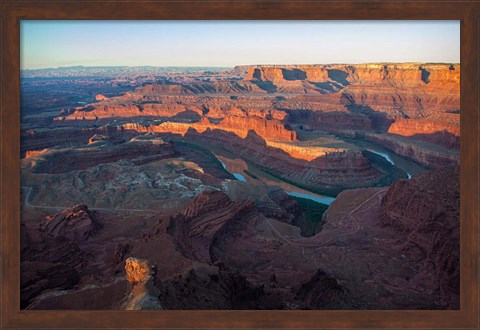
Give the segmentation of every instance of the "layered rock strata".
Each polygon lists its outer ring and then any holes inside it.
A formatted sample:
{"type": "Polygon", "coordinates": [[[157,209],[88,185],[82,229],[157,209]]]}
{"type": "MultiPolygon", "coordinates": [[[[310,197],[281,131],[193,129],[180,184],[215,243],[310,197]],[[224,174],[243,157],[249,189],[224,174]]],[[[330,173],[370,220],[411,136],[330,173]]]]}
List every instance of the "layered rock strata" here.
{"type": "Polygon", "coordinates": [[[425,281],[425,277],[436,280],[428,283],[435,290],[439,290],[442,303],[450,308],[459,308],[460,278],[460,203],[459,166],[440,169],[430,173],[426,173],[416,176],[411,180],[399,180],[392,185],[382,201],[382,211],[383,223],[394,227],[406,235],[406,243],[423,258],[422,268],[410,280],[420,282],[425,281]]]}
{"type": "Polygon", "coordinates": [[[175,156],[175,148],[171,142],[167,142],[150,134],[151,135],[137,136],[126,142],[117,144],[103,139],[96,139],[87,146],[73,149],[67,148],[55,148],[51,149],[47,152],[41,153],[35,161],[34,172],[41,173],[60,173],[84,169],[100,164],[115,162],[121,160],[131,160],[138,163],[143,163],[168,158],[175,156]]]}
{"type": "Polygon", "coordinates": [[[54,238],[65,237],[73,241],[79,242],[86,240],[97,231],[101,228],[101,225],[93,212],[89,210],[87,206],[82,203],[71,208],[64,210],[52,217],[47,217],[40,227],[43,231],[54,238]]]}

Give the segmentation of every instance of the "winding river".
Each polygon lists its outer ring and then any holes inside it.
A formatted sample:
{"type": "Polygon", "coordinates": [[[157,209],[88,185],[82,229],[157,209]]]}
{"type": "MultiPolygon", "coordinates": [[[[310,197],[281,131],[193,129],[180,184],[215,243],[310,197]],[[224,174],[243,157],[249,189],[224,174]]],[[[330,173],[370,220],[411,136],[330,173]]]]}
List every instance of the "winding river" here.
{"type": "MultiPolygon", "coordinates": [[[[312,193],[308,191],[294,186],[286,182],[282,181],[283,182],[272,182],[272,185],[277,185],[281,186],[284,191],[289,195],[295,197],[307,199],[314,201],[322,204],[329,205],[336,199],[333,197],[312,193]]],[[[248,181],[243,174],[233,172],[224,162],[217,157],[221,164],[224,169],[231,174],[238,180],[242,182],[248,182],[248,181]]]]}
{"type": "Polygon", "coordinates": [[[333,197],[326,196],[320,195],[316,195],[305,193],[301,193],[293,191],[286,191],[287,194],[291,196],[296,197],[307,199],[323,204],[329,205],[336,199],[333,197]]]}
{"type": "MultiPolygon", "coordinates": [[[[366,150],[373,153],[378,155],[386,159],[390,164],[395,165],[396,165],[394,161],[393,161],[389,155],[383,152],[382,152],[367,148],[366,150]]],[[[407,173],[407,178],[410,179],[412,177],[410,173],[405,171],[406,175],[407,173]]]]}
{"type": "Polygon", "coordinates": [[[219,159],[220,162],[222,166],[225,170],[231,174],[238,180],[243,182],[247,182],[246,177],[238,173],[233,173],[229,171],[228,170],[226,165],[219,159]]]}
{"type": "MultiPolygon", "coordinates": [[[[308,199],[323,204],[330,205],[336,198],[328,196],[313,193],[290,184],[284,181],[278,181],[268,177],[269,176],[256,170],[255,173],[258,177],[257,179],[250,178],[240,173],[248,165],[239,166],[235,163],[241,161],[238,159],[225,158],[225,164],[220,158],[224,157],[217,157],[225,170],[234,176],[236,180],[243,182],[249,182],[253,184],[263,184],[269,186],[279,186],[290,196],[308,199]]],[[[391,164],[398,167],[406,173],[408,179],[411,179],[414,174],[424,172],[427,168],[404,157],[399,156],[388,150],[367,141],[361,140],[349,140],[349,142],[359,147],[382,157],[391,164]]]]}

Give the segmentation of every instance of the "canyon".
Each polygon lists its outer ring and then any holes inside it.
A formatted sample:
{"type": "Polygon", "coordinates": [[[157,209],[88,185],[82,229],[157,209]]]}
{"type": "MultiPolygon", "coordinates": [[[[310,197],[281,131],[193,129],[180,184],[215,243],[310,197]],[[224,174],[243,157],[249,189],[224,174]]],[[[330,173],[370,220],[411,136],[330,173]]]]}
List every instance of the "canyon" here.
{"type": "Polygon", "coordinates": [[[79,79],[80,70],[65,71],[65,76],[41,79],[47,72],[28,72],[21,130],[21,309],[459,309],[460,147],[460,64],[374,63],[369,64],[289,65],[253,65],[222,69],[148,69],[143,77],[141,71],[107,70],[79,79]],[[85,89],[87,94],[68,99],[74,85],[85,89]],[[56,84],[55,100],[46,96],[45,90],[56,84]],[[43,101],[34,106],[36,97],[43,101]]]}

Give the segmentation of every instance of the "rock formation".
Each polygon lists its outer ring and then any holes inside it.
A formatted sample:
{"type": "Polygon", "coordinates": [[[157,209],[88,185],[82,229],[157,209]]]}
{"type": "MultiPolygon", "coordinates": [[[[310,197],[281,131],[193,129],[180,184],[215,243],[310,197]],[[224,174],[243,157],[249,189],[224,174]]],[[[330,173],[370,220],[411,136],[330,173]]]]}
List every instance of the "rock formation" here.
{"type": "Polygon", "coordinates": [[[440,168],[445,166],[458,165],[460,162],[460,154],[458,149],[448,149],[435,145],[429,143],[425,144],[412,143],[409,140],[382,134],[365,133],[363,136],[367,140],[383,146],[393,151],[397,154],[412,159],[417,162],[432,168],[440,168]]]}
{"type": "Polygon", "coordinates": [[[460,143],[460,128],[458,124],[441,122],[441,121],[422,120],[404,119],[398,119],[388,128],[388,133],[393,134],[410,137],[441,145],[447,148],[459,149],[460,143]]]}
{"type": "Polygon", "coordinates": [[[460,200],[459,167],[455,166],[441,169],[416,176],[411,180],[399,180],[392,185],[382,202],[383,223],[394,227],[407,234],[407,243],[411,246],[417,248],[420,255],[424,258],[421,271],[413,277],[411,281],[422,281],[424,276],[435,276],[442,303],[450,308],[459,308],[458,299],[460,289],[459,285],[460,271],[459,247],[460,241],[460,200]]]}
{"type": "MultiPolygon", "coordinates": [[[[90,105],[76,111],[66,119],[90,119],[110,117],[141,116],[173,116],[180,112],[187,110],[203,113],[202,107],[209,110],[212,104],[206,99],[184,98],[182,104],[171,104],[173,98],[164,97],[159,99],[157,95],[168,94],[213,94],[217,93],[242,94],[253,92],[279,92],[289,94],[311,94],[316,96],[318,101],[328,104],[337,103],[337,109],[347,108],[359,111],[363,107],[392,115],[405,115],[411,118],[419,118],[440,111],[455,110],[459,109],[459,89],[460,69],[458,65],[405,63],[401,64],[321,65],[250,66],[243,81],[191,82],[187,85],[176,84],[147,86],[141,88],[133,93],[128,93],[117,99],[103,100],[98,104],[90,105]],[[145,96],[154,100],[144,101],[145,96]]],[[[273,99],[270,108],[275,108],[273,99]]]]}
{"type": "Polygon", "coordinates": [[[297,295],[304,305],[304,308],[309,309],[324,309],[327,307],[331,308],[341,301],[343,294],[343,288],[339,285],[337,280],[328,275],[324,271],[318,270],[317,271],[308,282],[304,283],[297,291],[297,295]]]}
{"type": "Polygon", "coordinates": [[[55,288],[64,289],[73,288],[80,280],[80,275],[83,267],[87,259],[87,255],[81,250],[75,242],[63,237],[54,238],[34,228],[29,228],[22,224],[20,232],[21,234],[21,245],[20,249],[21,261],[20,270],[21,294],[20,292],[21,307],[24,308],[37,296],[46,290],[55,288]]]}
{"type": "Polygon", "coordinates": [[[179,134],[183,136],[192,129],[200,133],[210,130],[219,130],[233,133],[242,139],[246,138],[250,131],[255,131],[258,135],[272,140],[287,141],[296,141],[296,136],[295,132],[287,129],[279,121],[263,119],[255,116],[242,117],[238,116],[230,116],[214,124],[204,116],[201,121],[193,123],[183,123],[166,121],[158,125],[145,126],[137,124],[126,124],[122,127],[127,130],[133,130],[139,132],[147,132],[166,133],[179,134]]]}
{"type": "Polygon", "coordinates": [[[103,135],[98,134],[94,134],[93,136],[89,138],[88,144],[90,144],[94,143],[98,141],[103,141],[108,140],[108,137],[107,137],[103,135]]]}
{"type": "Polygon", "coordinates": [[[80,204],[68,209],[64,210],[52,217],[47,217],[40,227],[43,231],[54,238],[63,237],[67,238],[73,241],[80,242],[86,240],[97,231],[101,228],[101,225],[93,212],[89,210],[87,206],[83,204],[80,204]]]}
{"type": "Polygon", "coordinates": [[[98,101],[108,100],[109,98],[102,94],[98,94],[95,96],[95,100],[98,101]]]}
{"type": "Polygon", "coordinates": [[[249,201],[239,202],[232,202],[228,196],[222,192],[215,191],[213,192],[204,192],[188,204],[183,212],[171,218],[171,226],[170,233],[174,236],[179,247],[184,255],[188,258],[210,264],[214,261],[211,258],[211,246],[218,240],[222,240],[221,235],[227,235],[232,228],[238,226],[248,218],[256,215],[256,211],[253,203],[249,201]]]}
{"type": "Polygon", "coordinates": [[[290,91],[299,92],[303,89],[306,93],[317,92],[328,94],[340,91],[347,105],[363,105],[379,111],[391,113],[392,109],[397,109],[411,116],[418,115],[425,111],[429,112],[438,107],[451,107],[451,109],[458,109],[460,72],[458,65],[438,64],[419,64],[415,63],[389,64],[371,64],[347,65],[307,65],[251,66],[244,80],[251,81],[271,82],[279,90],[286,93],[290,91]],[[305,85],[308,81],[312,85],[305,85]],[[421,96],[421,103],[417,101],[421,96]],[[429,92],[438,92],[433,95],[429,92]]]}
{"type": "Polygon", "coordinates": [[[224,132],[214,131],[207,131],[201,135],[191,131],[186,135],[194,137],[198,140],[225,147],[249,161],[257,164],[272,174],[310,189],[332,194],[336,194],[340,187],[356,187],[377,182],[383,177],[382,172],[372,166],[370,162],[358,151],[347,151],[337,150],[329,152],[321,148],[308,148],[302,153],[301,158],[295,158],[281,148],[289,149],[289,145],[272,144],[276,147],[270,147],[268,143],[251,131],[246,139],[242,140],[224,132]],[[308,161],[301,159],[306,156],[311,160],[310,150],[313,155],[318,155],[315,159],[308,161]]]}
{"type": "Polygon", "coordinates": [[[163,310],[163,308],[158,297],[159,293],[160,293],[158,289],[155,285],[155,267],[150,265],[147,260],[130,257],[125,262],[125,268],[127,279],[132,286],[131,292],[128,295],[123,309],[128,310],[163,310]]]}
{"type": "Polygon", "coordinates": [[[59,173],[88,168],[98,164],[115,162],[121,160],[131,160],[135,162],[145,163],[157,160],[173,157],[175,154],[175,150],[173,144],[165,141],[151,134],[143,136],[137,136],[126,142],[120,143],[114,143],[95,136],[96,143],[91,143],[87,146],[83,146],[75,149],[65,148],[53,148],[46,152],[39,154],[39,158],[35,161],[34,171],[40,173],[59,173]]]}

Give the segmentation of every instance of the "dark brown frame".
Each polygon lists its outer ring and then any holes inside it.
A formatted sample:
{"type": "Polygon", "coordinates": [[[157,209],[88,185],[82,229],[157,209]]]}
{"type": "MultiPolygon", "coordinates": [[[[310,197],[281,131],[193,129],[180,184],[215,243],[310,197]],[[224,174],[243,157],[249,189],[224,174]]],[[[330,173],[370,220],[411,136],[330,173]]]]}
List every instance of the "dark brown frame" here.
{"type": "Polygon", "coordinates": [[[480,5],[479,0],[456,1],[371,1],[367,2],[351,1],[251,1],[157,1],[141,0],[137,1],[85,0],[81,1],[37,0],[3,0],[1,19],[1,132],[1,239],[2,257],[1,328],[191,328],[195,329],[210,328],[384,328],[477,329],[479,325],[478,267],[479,163],[479,32],[480,5]],[[222,19],[278,19],[282,20],[301,19],[376,19],[461,20],[461,266],[461,309],[456,311],[98,311],[19,311],[19,211],[20,195],[19,172],[20,168],[19,55],[19,23],[21,19],[166,19],[189,20],[222,19]]]}

